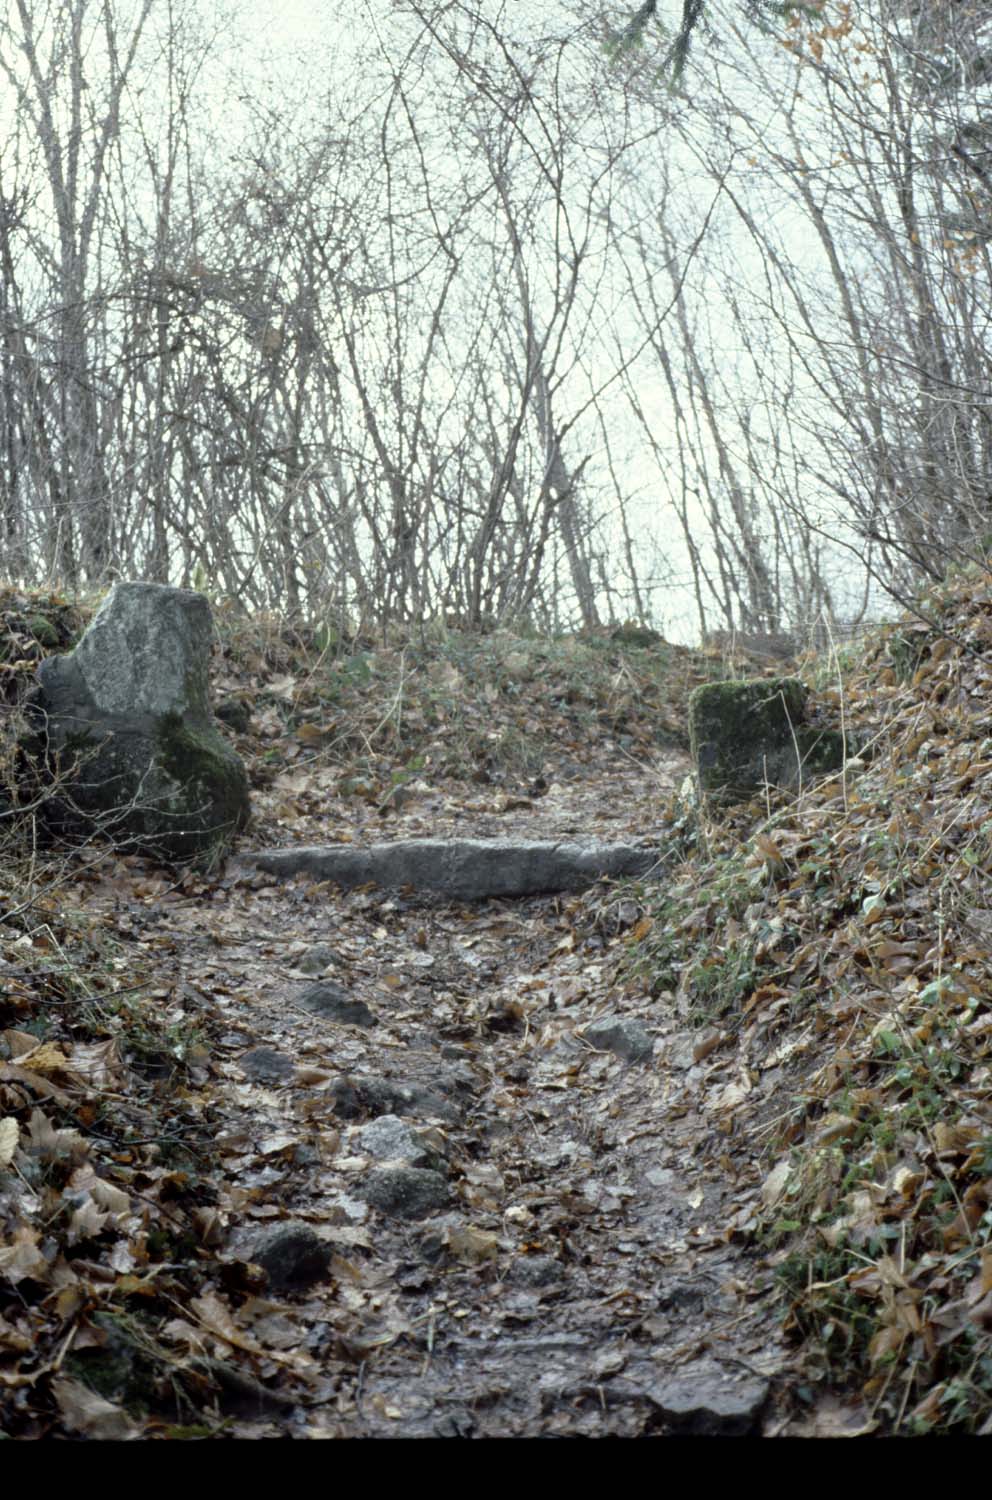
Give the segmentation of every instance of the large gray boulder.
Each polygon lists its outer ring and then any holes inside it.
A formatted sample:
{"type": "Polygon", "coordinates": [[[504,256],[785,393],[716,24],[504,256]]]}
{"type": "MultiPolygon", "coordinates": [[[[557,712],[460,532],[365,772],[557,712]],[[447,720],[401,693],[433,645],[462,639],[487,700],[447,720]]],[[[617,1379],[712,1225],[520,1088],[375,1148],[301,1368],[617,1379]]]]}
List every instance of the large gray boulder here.
{"type": "Polygon", "coordinates": [[[32,735],[24,747],[53,789],[42,807],[43,824],[56,836],[75,840],[102,833],[118,847],[169,860],[213,864],[249,819],[248,783],[243,763],[214,726],[208,697],[208,667],[212,630],[209,603],[200,593],[147,583],[121,583],[113,588],[75,649],[69,655],[48,658],[40,665],[28,712],[32,735]]]}
{"type": "Polygon", "coordinates": [[[791,788],[841,767],[845,757],[845,740],[840,730],[816,728],[805,723],[808,692],[804,684],[793,676],[744,681],[733,680],[709,684],[695,689],[689,699],[690,745],[702,795],[715,804],[744,801],[760,793],[766,785],[791,788]]]}

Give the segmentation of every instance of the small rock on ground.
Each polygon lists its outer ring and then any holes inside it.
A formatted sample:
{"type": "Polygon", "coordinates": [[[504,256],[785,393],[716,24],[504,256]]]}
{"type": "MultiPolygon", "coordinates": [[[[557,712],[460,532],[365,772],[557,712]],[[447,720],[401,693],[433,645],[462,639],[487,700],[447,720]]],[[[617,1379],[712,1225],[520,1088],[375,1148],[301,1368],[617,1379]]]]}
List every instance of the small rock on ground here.
{"type": "Polygon", "coordinates": [[[325,1019],[340,1023],[370,1028],[378,1024],[377,1018],[362,1000],[353,998],[339,985],[331,981],[323,980],[309,986],[296,997],[296,1003],[305,1009],[325,1019]]]}
{"type": "Polygon", "coordinates": [[[237,1065],[253,1080],[271,1082],[286,1078],[292,1075],[295,1070],[292,1061],[274,1049],[265,1047],[258,1047],[241,1055],[237,1065]]]}
{"type": "Polygon", "coordinates": [[[401,1119],[393,1114],[386,1114],[375,1119],[360,1129],[358,1138],[362,1152],[381,1160],[401,1161],[408,1165],[444,1172],[444,1159],[401,1119]]]}
{"type": "Polygon", "coordinates": [[[541,1255],[530,1255],[516,1258],[509,1269],[508,1278],[514,1285],[532,1287],[544,1287],[557,1284],[565,1279],[565,1271],[560,1262],[549,1256],[541,1255]]]}
{"type": "Polygon", "coordinates": [[[742,1436],[754,1431],[769,1392],[769,1381],[763,1377],[731,1369],[712,1360],[700,1359],[686,1365],[669,1377],[655,1378],[645,1385],[649,1398],[662,1414],[673,1431],[700,1436],[742,1436]]]}
{"type": "Polygon", "coordinates": [[[608,1050],[629,1063],[647,1060],[653,1053],[654,1041],[641,1023],[634,1019],[622,1017],[605,1017],[587,1026],[584,1033],[585,1041],[602,1050],[608,1050]]]}
{"type": "Polygon", "coordinates": [[[433,1170],[404,1166],[392,1166],[372,1169],[362,1186],[366,1203],[393,1218],[420,1219],[445,1206],[449,1197],[448,1184],[443,1176],[433,1170]]]}
{"type": "Polygon", "coordinates": [[[288,1223],[279,1226],[266,1234],[253,1251],[253,1260],[267,1272],[272,1289],[278,1291],[297,1289],[313,1284],[325,1275],[331,1258],[331,1248],[306,1224],[288,1223]]]}
{"type": "Polygon", "coordinates": [[[389,1079],[373,1079],[342,1076],[335,1081],[332,1087],[334,1113],[341,1119],[354,1119],[366,1112],[374,1118],[384,1115],[415,1115],[424,1118],[435,1118],[452,1122],[457,1120],[459,1112],[450,1101],[433,1091],[416,1085],[406,1086],[389,1079]]]}
{"type": "Polygon", "coordinates": [[[251,723],[251,713],[249,705],[241,699],[235,698],[230,698],[219,701],[214,707],[214,716],[238,733],[247,733],[251,723]]]}
{"type": "Polygon", "coordinates": [[[294,963],[294,967],[302,973],[309,975],[316,975],[333,964],[340,962],[340,956],[329,944],[317,944],[312,947],[294,963]]]}

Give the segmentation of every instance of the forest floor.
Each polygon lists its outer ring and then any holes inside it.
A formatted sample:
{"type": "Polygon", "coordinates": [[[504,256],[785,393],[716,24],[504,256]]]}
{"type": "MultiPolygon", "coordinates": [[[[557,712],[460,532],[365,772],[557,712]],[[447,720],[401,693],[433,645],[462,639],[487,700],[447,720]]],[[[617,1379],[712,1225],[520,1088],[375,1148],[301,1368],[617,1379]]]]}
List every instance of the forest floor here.
{"type": "MultiPolygon", "coordinates": [[[[309,1224],[334,1252],[329,1275],[282,1301],[263,1291],[223,1314],[255,1346],[265,1379],[282,1360],[296,1404],[284,1415],[235,1424],[240,1435],[438,1435],[637,1434],[675,1426],[751,1431],[783,1356],[753,1271],[724,1237],[724,1227],[761,1183],[720,1132],[718,1093],[727,1069],[703,1091],[664,1065],[667,1045],[692,1042],[643,995],[619,1001],[611,989],[611,946],[641,915],[633,898],[492,900],[465,905],[428,897],[236,876],[199,891],[169,890],[161,876],[91,868],[79,908],[104,929],[122,928],[153,961],[155,986],[171,996],[189,986],[223,1019],[207,1071],[215,1133],[214,1208],[227,1253],[253,1261],[275,1223],[309,1224]],[[415,1222],[370,1208],[362,1191],[379,1154],[367,1126],[372,1118],[402,1121],[414,1133],[416,1156],[401,1142],[384,1154],[435,1165],[433,1209],[415,1222]],[[586,1025],[607,1013],[644,1020],[662,1055],[631,1064],[583,1040],[586,1025]],[[355,1025],[302,1005],[320,978],[368,1009],[355,1025]]],[[[528,811],[499,812],[502,797],[457,799],[458,788],[436,789],[394,822],[393,832],[451,827],[481,837],[508,830],[531,837],[641,836],[655,823],[657,801],[686,763],[668,756],[651,770],[611,765],[607,755],[546,792],[528,811]]],[[[198,1351],[205,1332],[192,1320],[170,1334],[198,1351]]],[[[313,830],[323,841],[351,830],[337,819],[313,830]]]]}
{"type": "MultiPolygon", "coordinates": [[[[244,705],[233,740],[249,766],[256,814],[244,850],[443,835],[668,843],[677,857],[663,881],[600,885],[578,895],[463,903],[414,892],[275,881],[236,857],[214,875],[168,872],[95,846],[54,856],[11,851],[0,944],[0,1426],[9,1436],[174,1437],[736,1434],[852,1435],[887,1430],[979,1430],[992,1386],[986,1306],[992,1283],[987,954],[954,938],[984,906],[943,901],[939,954],[917,892],[900,890],[899,934],[877,925],[898,904],[878,837],[880,796],[833,785],[709,822],[684,798],[686,694],[727,664],[663,644],[454,637],[367,649],[222,620],[213,694],[244,705]],[[940,1097],[923,1099],[913,1049],[934,1044],[946,1060],[940,1097]]],[[[917,830],[929,850],[973,827],[957,882],[986,874],[984,802],[963,803],[985,776],[983,761],[952,746],[948,692],[881,682],[877,659],[842,684],[846,711],[879,739],[879,693],[888,740],[930,732],[924,767],[957,777],[958,802],[917,830]]],[[[969,654],[918,622],[900,635],[945,683],[976,666],[969,654]]],[[[920,863],[893,797],[920,812],[919,785],[896,786],[889,766],[884,826],[901,869],[920,863]]],[[[23,630],[28,605],[11,597],[5,616],[22,676],[37,653],[23,630]]],[[[958,635],[992,616],[990,594],[951,598],[958,635]]]]}

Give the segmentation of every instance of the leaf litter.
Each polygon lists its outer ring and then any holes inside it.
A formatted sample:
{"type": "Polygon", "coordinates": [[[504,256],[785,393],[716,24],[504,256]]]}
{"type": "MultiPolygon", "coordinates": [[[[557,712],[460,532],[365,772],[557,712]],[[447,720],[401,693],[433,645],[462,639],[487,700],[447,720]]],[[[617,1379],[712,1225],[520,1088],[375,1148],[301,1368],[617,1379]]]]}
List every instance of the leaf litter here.
{"type": "MultiPolygon", "coordinates": [[[[317,654],[301,633],[220,618],[213,691],[248,708],[231,734],[253,777],[257,847],[434,834],[664,838],[674,856],[663,884],[599,887],[578,897],[458,904],[411,893],[165,871],[96,847],[7,865],[0,959],[0,1424],[10,1436],[189,1437],[978,1431],[989,1425],[991,1295],[988,963],[992,724],[986,716],[992,607],[988,578],[967,578],[928,603],[937,628],[896,627],[866,643],[846,665],[808,663],[822,713],[843,713],[864,747],[840,778],[711,818],[683,793],[685,696],[721,664],[678,648],[460,637],[317,654]],[[298,1004],[315,980],[335,985],[376,1020],[367,1027],[298,1004]],[[366,1189],[387,1172],[410,1213],[372,1207],[366,1189]]],[[[9,600],[3,620],[20,619],[34,600],[9,600]]]]}

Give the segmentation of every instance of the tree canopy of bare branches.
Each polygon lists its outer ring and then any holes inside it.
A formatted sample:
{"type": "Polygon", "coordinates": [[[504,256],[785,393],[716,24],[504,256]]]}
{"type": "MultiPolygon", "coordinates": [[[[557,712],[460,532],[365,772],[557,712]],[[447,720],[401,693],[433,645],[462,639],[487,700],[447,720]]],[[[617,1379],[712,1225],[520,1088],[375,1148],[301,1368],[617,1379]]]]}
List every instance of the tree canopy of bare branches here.
{"type": "Polygon", "coordinates": [[[255,607],[382,624],[431,618],[593,628],[620,618],[774,632],[853,615],[986,548],[990,535],[989,260],[992,220],[987,44],[992,9],[888,0],[857,11],[843,0],[749,21],[739,5],[699,10],[673,81],[671,49],[688,17],[623,4],[349,0],[326,67],[300,65],[298,93],[231,72],[229,19],[187,0],[13,0],[0,24],[0,68],[9,98],[0,153],[0,538],[9,575],[89,587],[121,575],[196,584],[255,607]],[[637,47],[615,45],[638,15],[637,47]]]}

